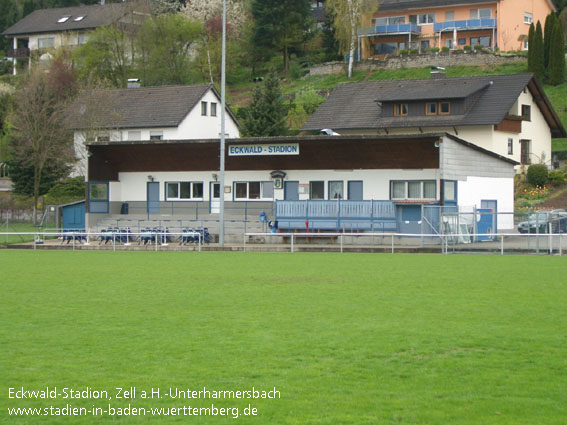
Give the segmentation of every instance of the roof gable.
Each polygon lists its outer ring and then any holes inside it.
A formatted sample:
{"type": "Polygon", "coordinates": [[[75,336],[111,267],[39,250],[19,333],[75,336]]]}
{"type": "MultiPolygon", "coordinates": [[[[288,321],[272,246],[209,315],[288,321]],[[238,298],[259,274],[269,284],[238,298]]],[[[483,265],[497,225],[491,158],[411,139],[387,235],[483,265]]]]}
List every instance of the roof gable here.
{"type": "Polygon", "coordinates": [[[131,3],[113,3],[104,5],[99,4],[88,6],[82,6],[62,8],[42,9],[36,10],[26,16],[6,30],[2,34],[6,36],[14,36],[28,34],[52,32],[73,31],[92,29],[113,24],[129,12],[134,10],[131,3]]]}
{"type": "Polygon", "coordinates": [[[303,131],[313,131],[328,128],[336,130],[373,130],[385,128],[394,128],[487,125],[497,125],[506,117],[522,91],[528,87],[532,92],[555,137],[565,137],[565,130],[544,93],[532,74],[502,75],[396,81],[375,81],[351,83],[345,83],[338,86],[316,111],[302,128],[303,131]],[[471,107],[462,115],[399,117],[382,117],[380,101],[389,102],[414,100],[420,101],[474,97],[471,107]]]}

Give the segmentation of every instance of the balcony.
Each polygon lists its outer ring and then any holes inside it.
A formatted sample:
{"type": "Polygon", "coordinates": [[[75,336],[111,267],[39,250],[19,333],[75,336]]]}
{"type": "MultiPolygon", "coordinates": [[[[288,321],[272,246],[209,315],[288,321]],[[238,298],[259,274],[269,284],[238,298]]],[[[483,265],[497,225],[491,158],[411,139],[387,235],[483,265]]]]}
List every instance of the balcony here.
{"type": "Polygon", "coordinates": [[[369,36],[392,35],[414,34],[418,35],[421,34],[421,27],[416,24],[411,23],[409,24],[381,25],[369,28],[363,28],[357,31],[359,36],[369,36]]]}
{"type": "Polygon", "coordinates": [[[16,49],[8,49],[7,52],[7,57],[16,58],[28,58],[30,55],[30,49],[28,48],[18,48],[16,49]]]}
{"type": "Polygon", "coordinates": [[[434,31],[437,32],[447,30],[452,30],[456,28],[458,30],[473,30],[488,29],[492,29],[496,28],[496,19],[473,19],[469,20],[450,21],[435,23],[434,26],[434,31]]]}

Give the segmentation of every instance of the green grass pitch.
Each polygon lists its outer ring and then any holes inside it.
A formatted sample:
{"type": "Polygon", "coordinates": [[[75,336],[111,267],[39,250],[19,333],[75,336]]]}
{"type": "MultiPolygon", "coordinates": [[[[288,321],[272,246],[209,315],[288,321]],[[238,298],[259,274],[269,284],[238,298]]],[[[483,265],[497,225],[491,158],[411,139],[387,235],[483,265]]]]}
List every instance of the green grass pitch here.
{"type": "Polygon", "coordinates": [[[399,254],[309,254],[10,251],[0,250],[0,424],[343,424],[564,425],[567,417],[567,261],[560,257],[403,255],[399,254]],[[238,408],[240,417],[224,416],[9,416],[8,408],[63,408],[68,404],[75,408],[180,408],[184,406],[238,408]],[[140,398],[140,392],[158,388],[163,392],[175,389],[241,390],[278,388],[280,399],[202,399],[140,398]],[[108,390],[110,399],[9,399],[10,388],[30,390],[57,388],[108,390]],[[115,388],[137,387],[135,399],[115,399],[115,388]],[[242,415],[248,404],[257,409],[257,416],[242,415]]]}

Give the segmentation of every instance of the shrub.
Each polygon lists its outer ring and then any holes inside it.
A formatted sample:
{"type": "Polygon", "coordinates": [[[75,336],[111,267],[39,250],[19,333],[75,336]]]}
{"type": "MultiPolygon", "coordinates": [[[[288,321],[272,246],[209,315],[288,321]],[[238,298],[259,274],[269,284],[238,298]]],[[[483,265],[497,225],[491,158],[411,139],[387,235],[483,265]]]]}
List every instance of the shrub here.
{"type": "Polygon", "coordinates": [[[437,47],[433,47],[429,49],[430,52],[435,53],[439,52],[439,48],[437,47]]]}
{"type": "Polygon", "coordinates": [[[399,49],[399,54],[400,56],[407,55],[409,51],[406,49],[401,49],[400,51],[399,49]]]}
{"type": "Polygon", "coordinates": [[[483,46],[479,44],[478,44],[474,46],[474,50],[477,51],[477,50],[481,51],[483,50],[483,46]]]}
{"type": "Polygon", "coordinates": [[[566,181],[565,177],[562,171],[560,170],[553,170],[549,172],[548,177],[548,182],[553,185],[560,185],[565,183],[566,181]]]}
{"type": "Polygon", "coordinates": [[[442,47],[442,52],[446,53],[450,51],[450,48],[446,46],[442,47]]]}
{"type": "Polygon", "coordinates": [[[473,48],[469,45],[465,45],[463,48],[463,50],[468,51],[469,51],[473,48]]]}
{"type": "Polygon", "coordinates": [[[528,184],[535,186],[544,186],[548,181],[548,171],[547,167],[543,164],[533,164],[528,167],[527,176],[527,180],[528,184]]]}
{"type": "Polygon", "coordinates": [[[411,49],[410,52],[410,54],[418,54],[419,52],[419,50],[417,49],[411,49]]]}

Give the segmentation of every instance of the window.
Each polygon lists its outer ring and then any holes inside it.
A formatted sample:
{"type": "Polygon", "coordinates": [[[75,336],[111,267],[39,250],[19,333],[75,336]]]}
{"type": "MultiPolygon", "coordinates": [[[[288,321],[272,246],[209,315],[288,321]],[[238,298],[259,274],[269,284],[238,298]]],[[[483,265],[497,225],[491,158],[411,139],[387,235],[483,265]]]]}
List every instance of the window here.
{"type": "Polygon", "coordinates": [[[440,102],[439,105],[439,115],[449,115],[450,113],[450,103],[448,102],[440,102]]]}
{"type": "Polygon", "coordinates": [[[163,131],[150,131],[150,140],[162,140],[163,138],[163,131]]]}
{"type": "Polygon", "coordinates": [[[529,49],[529,41],[527,40],[525,40],[523,46],[524,51],[530,50],[529,49]]]}
{"type": "Polygon", "coordinates": [[[402,103],[400,104],[394,104],[394,116],[407,116],[408,114],[408,104],[406,103],[402,103]]]}
{"type": "Polygon", "coordinates": [[[480,45],[483,47],[490,47],[491,45],[491,37],[489,36],[483,36],[481,37],[471,37],[471,46],[480,45]]]}
{"type": "Polygon", "coordinates": [[[447,22],[454,21],[454,11],[447,11],[445,14],[445,21],[447,22]]]}
{"type": "Polygon", "coordinates": [[[373,19],[374,25],[377,26],[393,25],[404,24],[405,22],[405,16],[394,16],[390,17],[385,17],[377,18],[373,19]]]}
{"type": "Polygon", "coordinates": [[[201,114],[202,116],[206,116],[207,114],[207,102],[202,101],[201,104],[201,114]]]}
{"type": "Polygon", "coordinates": [[[428,14],[410,15],[409,18],[410,23],[412,23],[420,25],[432,24],[436,22],[436,14],[434,13],[430,13],[428,14]]]}
{"type": "Polygon", "coordinates": [[[436,199],[436,181],[391,181],[391,200],[432,200],[436,199]]]}
{"type": "Polygon", "coordinates": [[[203,200],[203,182],[166,182],[166,200],[203,200]]]}
{"type": "Polygon", "coordinates": [[[531,142],[532,141],[523,139],[524,140],[520,140],[521,148],[521,164],[526,165],[527,165],[531,164],[530,157],[530,148],[531,142]]]}
{"type": "Polygon", "coordinates": [[[65,16],[61,17],[60,19],[58,19],[57,23],[63,23],[67,21],[70,17],[71,16],[65,16]]]}
{"type": "Polygon", "coordinates": [[[273,181],[267,182],[234,182],[234,196],[236,200],[243,200],[266,199],[273,199],[273,181]]]}
{"type": "Polygon", "coordinates": [[[449,38],[445,40],[445,46],[449,48],[449,49],[453,49],[454,48],[454,44],[453,41],[455,41],[451,38],[449,38]]]}
{"type": "Polygon", "coordinates": [[[466,45],[467,41],[466,43],[466,38],[459,38],[458,40],[458,44],[459,46],[463,46],[466,45]]]}
{"type": "Polygon", "coordinates": [[[508,154],[511,155],[513,154],[513,138],[508,138],[508,154]]]}
{"type": "Polygon", "coordinates": [[[422,53],[426,52],[430,47],[430,41],[428,40],[421,40],[420,43],[420,48],[422,53]]]}
{"type": "Polygon", "coordinates": [[[395,43],[378,43],[374,44],[374,54],[379,55],[389,54],[393,54],[396,52],[397,48],[397,43],[393,42],[395,43]]]}
{"type": "Polygon", "coordinates": [[[531,106],[529,105],[522,105],[521,111],[522,115],[522,119],[526,121],[531,121],[531,106]]]}
{"type": "Polygon", "coordinates": [[[210,107],[210,115],[216,117],[217,115],[217,103],[211,102],[210,107]]]}
{"type": "Polygon", "coordinates": [[[470,12],[470,19],[490,19],[492,15],[492,12],[490,8],[486,8],[482,9],[471,9],[470,12]]]}
{"type": "Polygon", "coordinates": [[[96,141],[99,142],[109,142],[110,140],[109,134],[107,133],[101,133],[96,136],[96,141]]]}
{"type": "Polygon", "coordinates": [[[427,103],[426,106],[426,115],[437,115],[437,103],[427,103]]]}
{"type": "Polygon", "coordinates": [[[85,34],[79,34],[77,38],[77,44],[81,45],[86,43],[87,41],[87,35],[85,34]]]}
{"type": "Polygon", "coordinates": [[[329,181],[329,187],[328,196],[330,200],[333,199],[344,199],[344,185],[343,181],[329,181]]]}
{"type": "Polygon", "coordinates": [[[38,41],[38,48],[42,49],[43,48],[53,48],[54,46],[54,37],[46,37],[44,38],[39,38],[38,41]]]}
{"type": "Polygon", "coordinates": [[[75,18],[74,19],[75,23],[76,22],[82,21],[85,17],[84,14],[83,16],[79,16],[75,18]]]}
{"type": "Polygon", "coordinates": [[[88,207],[89,213],[108,213],[109,209],[109,186],[108,182],[88,182],[88,207]]]}
{"type": "Polygon", "coordinates": [[[313,200],[323,200],[324,198],[324,181],[311,181],[310,184],[310,199],[313,200]]]}
{"type": "Polygon", "coordinates": [[[524,23],[529,25],[530,24],[533,22],[533,17],[532,13],[525,12],[524,15],[524,23]]]}
{"type": "Polygon", "coordinates": [[[131,141],[137,141],[141,140],[141,131],[128,131],[128,140],[131,141]]]}
{"type": "Polygon", "coordinates": [[[443,180],[443,198],[445,202],[452,202],[456,201],[457,183],[456,181],[445,180],[444,182],[443,180]]]}

